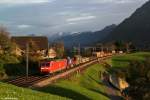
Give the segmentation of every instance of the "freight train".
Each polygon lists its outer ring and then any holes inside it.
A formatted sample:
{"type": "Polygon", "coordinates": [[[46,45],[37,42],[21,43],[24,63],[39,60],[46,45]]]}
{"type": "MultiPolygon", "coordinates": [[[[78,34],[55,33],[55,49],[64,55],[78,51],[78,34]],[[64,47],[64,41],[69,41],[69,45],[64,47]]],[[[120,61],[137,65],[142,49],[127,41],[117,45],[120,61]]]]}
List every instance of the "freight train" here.
{"type": "Polygon", "coordinates": [[[69,69],[76,66],[80,64],[86,63],[86,62],[90,61],[90,58],[88,57],[75,56],[74,58],[69,58],[69,57],[65,59],[61,59],[53,60],[47,59],[40,62],[40,72],[43,73],[53,73],[67,69],[69,69]]]}
{"type": "Polygon", "coordinates": [[[67,69],[70,69],[71,68],[79,65],[90,61],[95,59],[98,58],[104,57],[112,55],[111,53],[105,53],[101,54],[102,53],[98,54],[94,57],[83,57],[79,55],[74,56],[76,57],[71,58],[69,57],[65,59],[50,60],[47,60],[47,59],[40,62],[40,72],[43,73],[51,73],[49,74],[53,73],[67,69]]]}

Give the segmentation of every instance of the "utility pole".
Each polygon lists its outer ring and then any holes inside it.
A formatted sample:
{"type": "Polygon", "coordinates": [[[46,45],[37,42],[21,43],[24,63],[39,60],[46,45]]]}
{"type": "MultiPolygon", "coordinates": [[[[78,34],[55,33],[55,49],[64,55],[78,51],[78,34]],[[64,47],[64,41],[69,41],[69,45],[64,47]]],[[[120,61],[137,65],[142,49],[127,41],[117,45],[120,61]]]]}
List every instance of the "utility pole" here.
{"type": "Polygon", "coordinates": [[[49,59],[49,41],[48,43],[48,48],[47,53],[49,59]]]}
{"type": "MultiPolygon", "coordinates": [[[[79,42],[78,49],[78,55],[81,56],[80,49],[80,44],[79,42]]],[[[79,57],[79,61],[81,62],[81,57],[79,57]]]]}
{"type": "Polygon", "coordinates": [[[79,42],[78,52],[79,56],[81,51],[80,50],[80,44],[79,42]]]}
{"type": "Polygon", "coordinates": [[[107,54],[109,50],[109,49],[107,46],[107,54]]]}
{"type": "Polygon", "coordinates": [[[104,50],[103,44],[102,43],[102,53],[104,50]]]}
{"type": "Polygon", "coordinates": [[[27,43],[26,46],[26,80],[28,80],[28,75],[29,73],[28,69],[29,71],[29,43],[27,43]]]}

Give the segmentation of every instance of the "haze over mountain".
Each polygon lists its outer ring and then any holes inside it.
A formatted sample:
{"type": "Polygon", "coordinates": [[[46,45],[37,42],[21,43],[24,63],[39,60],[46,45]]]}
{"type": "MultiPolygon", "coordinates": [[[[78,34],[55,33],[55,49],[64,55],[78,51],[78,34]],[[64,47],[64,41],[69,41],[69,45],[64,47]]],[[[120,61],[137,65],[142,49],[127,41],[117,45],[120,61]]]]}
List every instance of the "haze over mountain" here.
{"type": "Polygon", "coordinates": [[[116,28],[116,25],[114,24],[111,25],[106,27],[100,31],[90,32],[82,32],[76,33],[69,35],[71,34],[65,35],[64,35],[54,40],[55,41],[64,41],[65,47],[69,48],[73,46],[78,46],[80,43],[80,46],[88,46],[93,44],[96,43],[109,35],[112,31],[112,30],[116,28]]]}
{"type": "Polygon", "coordinates": [[[108,37],[104,39],[105,42],[109,41],[118,40],[127,41],[131,41],[135,43],[136,44],[148,45],[150,42],[150,1],[147,2],[141,7],[136,10],[130,17],[126,19],[119,25],[118,25],[108,37]]]}

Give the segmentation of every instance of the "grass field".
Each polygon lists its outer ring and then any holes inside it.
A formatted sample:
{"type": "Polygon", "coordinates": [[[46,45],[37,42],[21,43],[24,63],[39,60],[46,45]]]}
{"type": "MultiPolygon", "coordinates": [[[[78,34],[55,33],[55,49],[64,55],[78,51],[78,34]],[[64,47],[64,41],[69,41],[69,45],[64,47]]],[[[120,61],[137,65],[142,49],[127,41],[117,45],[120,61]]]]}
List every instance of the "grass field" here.
{"type": "Polygon", "coordinates": [[[49,86],[39,89],[39,91],[41,91],[53,94],[58,95],[72,99],[77,100],[105,100],[109,100],[109,98],[107,94],[106,93],[106,86],[103,85],[99,77],[99,71],[100,71],[104,70],[102,66],[100,64],[96,64],[88,68],[85,72],[81,74],[77,74],[71,77],[70,79],[66,80],[62,80],[53,85],[49,86]]]}
{"type": "Polygon", "coordinates": [[[137,61],[144,61],[146,58],[147,57],[149,56],[150,58],[150,52],[136,52],[138,53],[127,54],[119,56],[115,56],[110,59],[109,58],[106,62],[110,64],[112,67],[111,71],[112,70],[111,72],[115,72],[113,71],[124,68],[128,66],[130,61],[136,60],[137,61]]]}
{"type": "Polygon", "coordinates": [[[142,61],[144,61],[146,57],[150,56],[150,52],[138,52],[140,53],[127,54],[119,56],[115,56],[112,58],[106,61],[111,65],[113,66],[111,67],[124,67],[128,66],[129,62],[133,60],[142,61]]]}
{"type": "Polygon", "coordinates": [[[46,93],[39,92],[29,89],[20,88],[12,85],[5,84],[0,82],[0,100],[6,100],[4,99],[15,100],[67,100],[69,99],[58,96],[46,93]]]}

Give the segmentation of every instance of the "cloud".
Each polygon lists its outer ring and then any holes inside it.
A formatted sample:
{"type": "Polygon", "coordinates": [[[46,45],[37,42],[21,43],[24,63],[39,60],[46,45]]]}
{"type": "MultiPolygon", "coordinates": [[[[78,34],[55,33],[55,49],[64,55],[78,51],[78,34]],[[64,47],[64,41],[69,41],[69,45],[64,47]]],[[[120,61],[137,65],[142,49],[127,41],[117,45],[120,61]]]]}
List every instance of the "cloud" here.
{"type": "Polygon", "coordinates": [[[19,34],[19,35],[31,33],[39,34],[42,33],[49,34],[54,34],[58,32],[70,32],[87,31],[91,30],[92,31],[101,29],[107,25],[112,24],[118,24],[126,18],[130,16],[133,12],[145,2],[148,0],[0,0],[0,24],[1,24],[5,25],[12,34],[19,34]],[[9,7],[6,6],[11,6],[9,7]]]}
{"type": "Polygon", "coordinates": [[[72,23],[68,23],[68,25],[76,25],[78,23],[76,23],[70,22],[72,23]]]}
{"type": "Polygon", "coordinates": [[[26,4],[39,3],[47,3],[50,2],[48,3],[53,2],[57,0],[0,0],[0,4],[26,4]]]}
{"type": "Polygon", "coordinates": [[[122,4],[127,3],[131,3],[137,0],[94,0],[91,2],[96,3],[115,3],[117,4],[124,3],[122,4]]]}
{"type": "Polygon", "coordinates": [[[32,27],[31,25],[27,25],[23,24],[21,25],[17,25],[17,28],[22,29],[26,29],[32,27]]]}
{"type": "Polygon", "coordinates": [[[88,20],[95,19],[97,17],[95,16],[91,16],[93,15],[89,16],[84,16],[78,17],[70,18],[65,21],[69,22],[80,21],[84,20],[88,20]]]}

